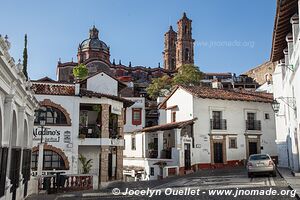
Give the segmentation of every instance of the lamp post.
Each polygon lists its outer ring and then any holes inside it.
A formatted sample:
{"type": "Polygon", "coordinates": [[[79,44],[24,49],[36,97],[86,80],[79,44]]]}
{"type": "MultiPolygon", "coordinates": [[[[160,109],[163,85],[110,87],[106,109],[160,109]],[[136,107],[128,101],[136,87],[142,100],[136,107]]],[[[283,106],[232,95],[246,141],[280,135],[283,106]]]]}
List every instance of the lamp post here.
{"type": "Polygon", "coordinates": [[[41,129],[41,139],[39,144],[39,148],[38,163],[37,175],[40,176],[42,175],[43,165],[43,148],[44,150],[43,141],[44,127],[46,123],[45,117],[43,117],[45,116],[41,117],[39,121],[41,129]]]}
{"type": "Polygon", "coordinates": [[[276,99],[274,101],[273,99],[272,106],[273,110],[276,115],[279,111],[280,105],[280,104],[276,99]]]}
{"type": "Polygon", "coordinates": [[[272,105],[273,111],[274,109],[275,114],[278,114],[280,107],[280,102],[277,101],[280,100],[295,111],[296,111],[296,104],[295,97],[279,97],[277,98],[271,103],[272,105]]]}

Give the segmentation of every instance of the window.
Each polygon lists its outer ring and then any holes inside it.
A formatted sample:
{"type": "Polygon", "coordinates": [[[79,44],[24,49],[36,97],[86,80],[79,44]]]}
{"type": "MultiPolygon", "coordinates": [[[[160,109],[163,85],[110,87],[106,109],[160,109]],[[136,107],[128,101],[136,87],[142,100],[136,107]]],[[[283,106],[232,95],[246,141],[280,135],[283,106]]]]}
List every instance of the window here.
{"type": "Polygon", "coordinates": [[[247,120],[250,121],[254,121],[256,117],[256,113],[252,113],[248,112],[247,115],[247,120]]]}
{"type": "Polygon", "coordinates": [[[132,111],[132,124],[135,125],[141,125],[141,120],[142,116],[140,115],[142,115],[141,110],[141,108],[133,108],[132,111]]]}
{"type": "Polygon", "coordinates": [[[265,119],[270,119],[270,117],[269,113],[265,113],[265,119]]]}
{"type": "Polygon", "coordinates": [[[176,122],[176,111],[173,111],[171,115],[171,122],[176,122]]]}
{"type": "Polygon", "coordinates": [[[221,129],[221,120],[222,112],[220,111],[212,111],[213,125],[213,129],[221,129]]]}
{"type": "Polygon", "coordinates": [[[132,136],[131,141],[131,148],[132,150],[136,150],[136,140],[135,136],[132,136]]]}
{"type": "Polygon", "coordinates": [[[229,138],[229,148],[234,149],[232,148],[237,148],[237,138],[229,138]]]}
{"type": "Polygon", "coordinates": [[[55,124],[63,125],[67,125],[67,121],[66,117],[63,112],[56,108],[48,106],[42,106],[41,108],[35,111],[35,118],[34,122],[35,124],[39,124],[40,121],[43,117],[46,121],[47,126],[48,125],[55,124]]]}
{"type": "MultiPolygon", "coordinates": [[[[43,166],[43,170],[51,170],[55,169],[58,170],[62,170],[66,169],[64,161],[62,157],[57,153],[53,151],[49,150],[44,150],[43,166]]],[[[36,151],[32,153],[31,169],[32,168],[33,170],[37,170],[38,164],[38,157],[39,151],[36,151]]]]}
{"type": "Polygon", "coordinates": [[[154,176],[154,167],[150,167],[150,175],[153,176],[154,176]]]}
{"type": "Polygon", "coordinates": [[[188,61],[189,59],[189,49],[187,47],[185,50],[185,61],[188,61]]]}

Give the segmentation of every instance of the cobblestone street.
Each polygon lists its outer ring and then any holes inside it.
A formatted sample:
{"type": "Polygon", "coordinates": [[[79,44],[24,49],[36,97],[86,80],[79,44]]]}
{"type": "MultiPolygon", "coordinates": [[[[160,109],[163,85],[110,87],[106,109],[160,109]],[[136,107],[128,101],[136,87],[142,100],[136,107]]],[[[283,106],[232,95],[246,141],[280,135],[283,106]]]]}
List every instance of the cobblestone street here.
{"type": "MultiPolygon", "coordinates": [[[[202,170],[196,173],[178,177],[174,177],[162,180],[142,182],[124,182],[112,183],[105,189],[99,191],[67,194],[44,196],[48,199],[63,199],[67,200],[72,199],[106,199],[150,199],[150,197],[146,195],[131,195],[125,194],[126,190],[136,191],[147,190],[155,191],[159,190],[163,192],[159,195],[153,195],[151,199],[174,199],[175,196],[178,199],[231,199],[235,198],[242,199],[297,199],[288,187],[286,181],[277,174],[277,177],[262,176],[263,175],[248,179],[245,168],[235,168],[233,169],[202,170]],[[264,192],[269,191],[274,191],[275,195],[254,196],[248,195],[236,195],[237,187],[239,191],[252,190],[259,190],[264,192]],[[176,194],[179,194],[175,192],[181,190],[183,191],[188,189],[193,190],[199,190],[199,194],[195,195],[191,194],[187,195],[166,195],[167,191],[172,191],[176,194]],[[225,189],[232,190],[231,194],[227,195],[223,194],[209,194],[213,191],[221,191],[225,189]],[[287,192],[292,195],[280,195],[282,191],[287,192]],[[113,192],[116,192],[116,187],[120,194],[118,195],[113,195],[113,192]]],[[[44,199],[43,196],[32,196],[27,200],[44,199]]]]}

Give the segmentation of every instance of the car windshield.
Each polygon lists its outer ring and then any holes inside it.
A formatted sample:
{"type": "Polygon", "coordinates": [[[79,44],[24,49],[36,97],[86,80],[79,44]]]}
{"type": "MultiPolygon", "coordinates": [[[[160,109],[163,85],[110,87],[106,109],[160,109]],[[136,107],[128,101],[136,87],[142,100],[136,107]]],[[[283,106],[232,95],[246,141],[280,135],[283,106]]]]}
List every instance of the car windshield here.
{"type": "Polygon", "coordinates": [[[249,160],[266,160],[270,159],[268,155],[254,155],[250,156],[249,160]]]}

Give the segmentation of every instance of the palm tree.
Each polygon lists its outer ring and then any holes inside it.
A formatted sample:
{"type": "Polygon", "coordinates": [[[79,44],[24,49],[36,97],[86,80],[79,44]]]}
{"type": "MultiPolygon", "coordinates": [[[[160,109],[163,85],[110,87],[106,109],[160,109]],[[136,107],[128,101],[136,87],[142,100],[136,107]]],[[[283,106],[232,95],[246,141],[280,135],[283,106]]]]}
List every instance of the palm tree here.
{"type": "Polygon", "coordinates": [[[92,164],[92,159],[87,160],[87,158],[81,154],[79,154],[79,158],[78,158],[82,166],[83,174],[88,174],[90,171],[92,166],[91,162],[92,164]]]}

